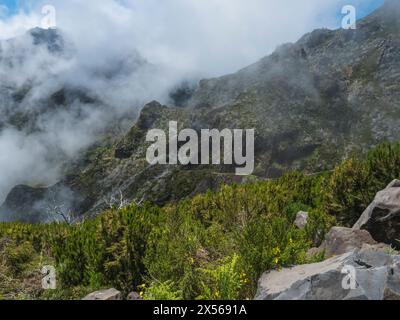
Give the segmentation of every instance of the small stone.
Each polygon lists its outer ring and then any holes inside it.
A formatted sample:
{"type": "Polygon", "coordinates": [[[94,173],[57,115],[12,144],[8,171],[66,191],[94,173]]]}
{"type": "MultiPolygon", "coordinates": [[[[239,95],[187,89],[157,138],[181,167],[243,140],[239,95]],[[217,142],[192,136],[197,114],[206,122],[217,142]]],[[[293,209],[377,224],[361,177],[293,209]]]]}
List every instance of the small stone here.
{"type": "Polygon", "coordinates": [[[299,229],[304,229],[307,224],[309,214],[306,212],[301,211],[297,213],[296,219],[294,223],[299,229]]]}
{"type": "Polygon", "coordinates": [[[128,300],[143,300],[143,299],[140,295],[140,294],[136,292],[132,292],[128,294],[127,299],[128,300]]]}
{"type": "Polygon", "coordinates": [[[82,299],[85,300],[121,300],[121,292],[113,288],[105,290],[101,290],[91,293],[84,298],[82,299]]]}

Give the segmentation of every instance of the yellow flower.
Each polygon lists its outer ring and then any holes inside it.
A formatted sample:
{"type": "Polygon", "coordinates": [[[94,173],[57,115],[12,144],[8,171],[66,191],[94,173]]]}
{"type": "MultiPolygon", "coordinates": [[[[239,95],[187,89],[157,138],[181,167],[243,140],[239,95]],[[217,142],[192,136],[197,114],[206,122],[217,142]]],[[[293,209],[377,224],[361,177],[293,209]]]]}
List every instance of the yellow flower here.
{"type": "Polygon", "coordinates": [[[278,255],[282,252],[281,251],[279,247],[277,247],[273,249],[273,253],[276,255],[278,255]]]}
{"type": "Polygon", "coordinates": [[[279,258],[275,258],[274,261],[275,264],[277,265],[279,262],[279,258]]]}

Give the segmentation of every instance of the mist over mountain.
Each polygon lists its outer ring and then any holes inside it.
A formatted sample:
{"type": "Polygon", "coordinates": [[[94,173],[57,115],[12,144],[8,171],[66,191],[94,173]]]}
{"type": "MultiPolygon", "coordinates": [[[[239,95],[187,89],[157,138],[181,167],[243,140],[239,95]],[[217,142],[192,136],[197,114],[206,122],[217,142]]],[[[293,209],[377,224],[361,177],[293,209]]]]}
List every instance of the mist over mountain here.
{"type": "Polygon", "coordinates": [[[78,157],[80,153],[111,131],[118,136],[119,131],[123,132],[136,117],[138,111],[145,102],[156,97],[165,101],[168,97],[169,87],[175,82],[163,82],[171,77],[167,75],[167,71],[150,64],[136,52],[123,53],[118,57],[112,58],[100,66],[96,64],[91,66],[81,63],[77,49],[61,30],[35,28],[22,36],[0,42],[0,173],[2,177],[0,184],[0,202],[4,199],[13,186],[24,183],[34,186],[47,186],[57,182],[64,167],[68,162],[78,157]]]}
{"type": "Polygon", "coordinates": [[[198,130],[208,128],[256,128],[256,168],[254,174],[257,179],[274,178],[289,170],[300,170],[312,173],[327,170],[354,151],[362,152],[383,141],[397,139],[400,130],[399,105],[399,4],[395,1],[387,1],[386,5],[358,23],[357,30],[340,30],[319,29],[305,35],[295,43],[284,44],[270,55],[235,73],[221,77],[202,80],[197,87],[193,82],[183,82],[185,73],[148,62],[138,51],[127,50],[118,55],[106,53],[89,59],[82,49],[60,30],[32,30],[24,36],[1,42],[0,71],[8,75],[1,78],[2,128],[0,135],[0,169],[4,178],[0,184],[0,198],[8,197],[0,211],[9,219],[34,221],[47,219],[41,215],[51,203],[62,203],[67,211],[79,215],[85,213],[99,213],[121,194],[129,201],[143,198],[161,204],[215,188],[225,182],[242,182],[243,178],[234,176],[231,166],[207,167],[149,166],[145,159],[147,131],[152,128],[166,128],[168,121],[178,121],[181,128],[188,127],[198,130]],[[140,111],[143,105],[151,100],[159,100],[148,104],[140,111]]]}
{"type": "MultiPolygon", "coordinates": [[[[231,301],[268,300],[400,300],[400,0],[289,0],[40,0],[22,1],[6,0],[7,7],[0,3],[0,300],[146,300],[157,301],[150,314],[185,316],[191,311],[187,307],[171,308],[157,300],[231,301]]],[[[220,306],[220,314],[251,314],[251,310],[244,304],[240,311],[220,306]]]]}

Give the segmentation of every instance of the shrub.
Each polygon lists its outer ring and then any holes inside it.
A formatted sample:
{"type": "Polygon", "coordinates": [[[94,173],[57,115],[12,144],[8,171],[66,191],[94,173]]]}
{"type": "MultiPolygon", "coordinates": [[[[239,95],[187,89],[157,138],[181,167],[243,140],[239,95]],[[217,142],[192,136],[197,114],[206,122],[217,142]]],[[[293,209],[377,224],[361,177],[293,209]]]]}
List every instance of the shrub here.
{"type": "Polygon", "coordinates": [[[326,185],[326,190],[324,196],[323,206],[328,212],[336,217],[338,222],[345,226],[351,227],[358,220],[362,213],[373,200],[377,192],[385,188],[393,179],[400,178],[400,143],[384,143],[369,152],[365,159],[354,156],[338,165],[329,179],[326,185]]]}
{"type": "Polygon", "coordinates": [[[138,208],[134,205],[118,210],[111,210],[94,220],[83,223],[70,228],[65,236],[52,238],[52,251],[55,257],[61,281],[66,287],[84,285],[97,286],[112,285],[127,293],[140,283],[145,272],[143,262],[149,235],[154,221],[158,214],[159,208],[147,205],[142,208],[138,208]]]}
{"type": "Polygon", "coordinates": [[[195,272],[196,255],[201,246],[202,233],[204,230],[198,219],[190,215],[186,209],[185,202],[182,206],[165,208],[165,209],[157,224],[153,229],[149,236],[146,254],[144,258],[144,262],[148,276],[162,282],[171,280],[179,285],[185,298],[192,298],[196,295],[196,291],[192,286],[193,282],[190,278],[195,272]]]}
{"type": "Polygon", "coordinates": [[[306,238],[311,241],[313,246],[317,247],[321,244],[324,239],[326,234],[336,223],[335,217],[328,214],[323,209],[319,208],[313,208],[307,211],[309,214],[307,224],[305,228],[306,238]]]}
{"type": "Polygon", "coordinates": [[[266,271],[304,262],[306,250],[310,247],[310,242],[306,239],[304,231],[298,229],[284,217],[275,217],[259,216],[252,221],[239,236],[238,242],[240,255],[242,259],[242,266],[251,279],[254,289],[257,282],[262,273],[266,271]]]}
{"type": "Polygon", "coordinates": [[[144,300],[161,300],[165,301],[172,300],[182,300],[183,296],[180,290],[175,289],[176,285],[173,281],[164,281],[166,282],[153,281],[149,287],[140,293],[144,300]]]}
{"type": "Polygon", "coordinates": [[[312,246],[318,246],[335,221],[351,227],[372,200],[376,192],[385,187],[392,179],[400,177],[400,144],[385,143],[372,151],[363,159],[354,156],[338,165],[332,173],[310,176],[295,172],[288,173],[276,180],[257,181],[249,184],[224,186],[217,192],[210,192],[170,204],[162,208],[149,204],[139,207],[132,205],[122,209],[112,209],[94,219],[71,226],[61,223],[45,225],[32,225],[16,223],[0,223],[0,237],[10,241],[6,255],[2,260],[18,272],[30,264],[31,252],[55,260],[59,282],[63,286],[52,295],[46,293],[43,297],[75,297],[89,290],[112,286],[127,293],[135,289],[139,284],[147,281],[150,287],[142,292],[146,299],[236,299],[252,297],[261,274],[266,271],[322,259],[322,255],[307,259],[306,252],[312,246]],[[300,210],[307,211],[309,215],[308,223],[302,231],[293,224],[296,214],[300,210]]]}
{"type": "Polygon", "coordinates": [[[236,300],[240,298],[240,292],[243,286],[246,284],[247,280],[244,273],[239,271],[238,264],[239,256],[235,254],[233,257],[229,257],[224,260],[221,265],[211,269],[200,269],[200,272],[206,277],[201,281],[202,295],[198,298],[208,300],[236,300]]]}
{"type": "Polygon", "coordinates": [[[394,179],[400,179],[400,142],[392,143],[387,142],[380,145],[369,152],[367,156],[366,164],[368,168],[369,176],[369,180],[371,184],[369,192],[374,193],[384,188],[394,179]]]}
{"type": "Polygon", "coordinates": [[[34,250],[32,246],[29,242],[25,242],[21,244],[17,245],[11,242],[6,247],[4,251],[5,264],[11,269],[14,274],[22,272],[28,263],[33,260],[34,254],[34,250]]]}
{"type": "Polygon", "coordinates": [[[327,188],[325,196],[325,209],[331,214],[337,218],[338,222],[345,226],[351,227],[358,219],[363,211],[373,198],[371,200],[369,173],[367,166],[357,158],[352,158],[345,161],[335,169],[327,184],[327,188]]]}

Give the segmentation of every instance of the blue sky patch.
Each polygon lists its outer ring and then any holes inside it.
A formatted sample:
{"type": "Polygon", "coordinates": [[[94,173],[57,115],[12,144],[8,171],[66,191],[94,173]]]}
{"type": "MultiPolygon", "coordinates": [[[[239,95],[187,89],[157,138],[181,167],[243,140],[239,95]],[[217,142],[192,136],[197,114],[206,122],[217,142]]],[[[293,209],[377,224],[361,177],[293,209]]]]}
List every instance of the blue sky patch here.
{"type": "MultiPolygon", "coordinates": [[[[361,18],[369,14],[376,9],[381,6],[384,2],[384,0],[362,0],[364,1],[356,0],[339,0],[337,5],[336,18],[337,24],[339,27],[342,17],[341,10],[344,5],[354,5],[357,9],[357,18],[361,18]]],[[[0,0],[0,5],[5,5],[8,9],[7,16],[15,15],[18,11],[25,10],[29,10],[27,3],[33,4],[37,0],[0,0]]],[[[326,18],[329,14],[324,14],[324,18],[326,18]]]]}

